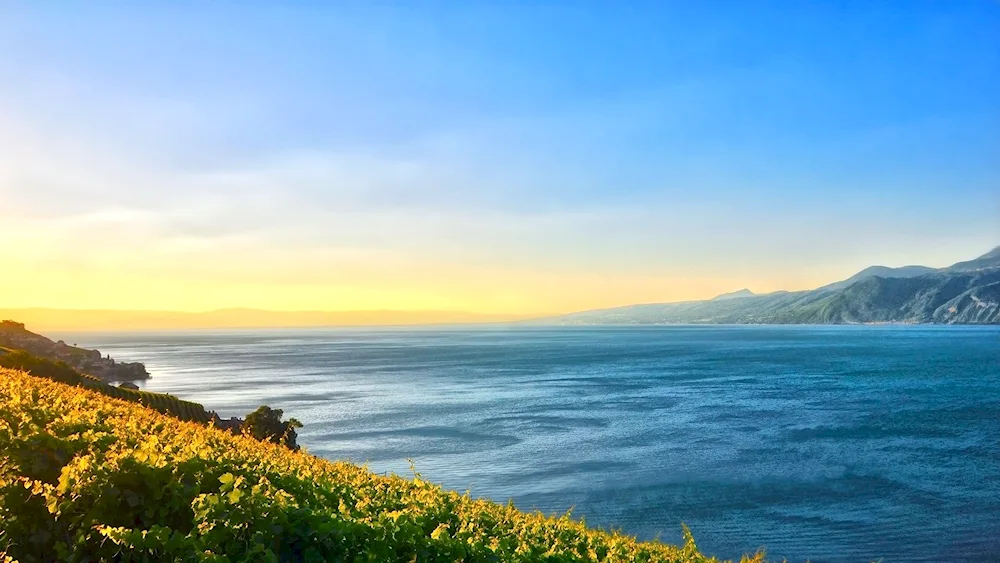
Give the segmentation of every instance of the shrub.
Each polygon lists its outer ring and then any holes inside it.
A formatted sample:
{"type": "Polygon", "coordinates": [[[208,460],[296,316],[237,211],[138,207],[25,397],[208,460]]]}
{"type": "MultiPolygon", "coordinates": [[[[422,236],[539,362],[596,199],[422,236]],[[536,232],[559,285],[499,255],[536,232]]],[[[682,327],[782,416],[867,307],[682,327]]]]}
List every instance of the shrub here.
{"type": "Polygon", "coordinates": [[[247,415],[242,428],[256,439],[285,445],[287,447],[294,450],[299,449],[296,442],[297,438],[295,428],[301,428],[302,424],[296,419],[292,418],[287,421],[282,421],[283,409],[272,409],[264,404],[253,412],[247,415]]]}

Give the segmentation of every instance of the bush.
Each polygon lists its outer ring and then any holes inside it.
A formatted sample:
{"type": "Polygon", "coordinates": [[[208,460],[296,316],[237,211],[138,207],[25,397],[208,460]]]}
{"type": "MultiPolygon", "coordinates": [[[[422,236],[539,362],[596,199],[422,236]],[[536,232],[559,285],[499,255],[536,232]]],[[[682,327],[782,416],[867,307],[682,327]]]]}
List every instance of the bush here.
{"type": "Polygon", "coordinates": [[[302,424],[296,419],[292,418],[287,421],[282,421],[283,409],[272,409],[265,404],[246,416],[242,429],[258,440],[281,444],[293,450],[299,449],[296,442],[297,438],[295,428],[301,428],[302,424]]]}

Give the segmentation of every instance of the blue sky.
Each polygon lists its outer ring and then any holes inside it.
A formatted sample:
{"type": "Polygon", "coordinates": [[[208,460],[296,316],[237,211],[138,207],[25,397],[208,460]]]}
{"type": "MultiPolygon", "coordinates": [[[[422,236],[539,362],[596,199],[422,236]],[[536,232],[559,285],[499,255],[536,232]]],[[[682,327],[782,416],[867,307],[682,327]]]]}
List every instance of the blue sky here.
{"type": "Polygon", "coordinates": [[[7,286],[19,305],[196,309],[239,305],[275,308],[432,308],[501,311],[558,311],[637,302],[699,298],[746,286],[757,291],[807,288],[840,278],[872,263],[945,265],[1000,245],[1000,4],[991,1],[775,2],[552,3],[544,8],[524,3],[302,3],[277,7],[261,3],[28,4],[0,7],[0,218],[17,232],[8,251],[33,288],[7,286]],[[110,291],[126,271],[131,282],[183,290],[175,298],[110,291]],[[76,290],[38,281],[69,275],[81,280],[76,290]],[[78,248],[99,249],[82,259],[78,248]]]}

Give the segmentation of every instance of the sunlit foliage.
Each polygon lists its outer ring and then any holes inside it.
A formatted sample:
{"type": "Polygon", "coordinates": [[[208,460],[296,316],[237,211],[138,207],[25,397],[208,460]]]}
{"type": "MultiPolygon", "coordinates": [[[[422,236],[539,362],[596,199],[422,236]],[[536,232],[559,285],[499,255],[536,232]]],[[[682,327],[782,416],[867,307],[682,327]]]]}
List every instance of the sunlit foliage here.
{"type": "Polygon", "coordinates": [[[379,476],[353,464],[327,461],[277,445],[165,416],[139,405],[11,370],[0,369],[0,561],[12,559],[25,563],[40,561],[405,561],[432,562],[567,561],[705,561],[688,535],[685,547],[639,542],[627,536],[593,530],[567,516],[554,518],[448,492],[417,477],[379,476]]]}
{"type": "Polygon", "coordinates": [[[208,423],[212,417],[200,404],[181,400],[169,394],[147,392],[138,390],[115,387],[95,377],[77,372],[73,367],[62,361],[56,361],[36,356],[25,351],[0,348],[0,368],[9,368],[24,371],[33,375],[72,385],[85,387],[102,394],[132,402],[136,402],[165,414],[187,421],[208,423]]]}

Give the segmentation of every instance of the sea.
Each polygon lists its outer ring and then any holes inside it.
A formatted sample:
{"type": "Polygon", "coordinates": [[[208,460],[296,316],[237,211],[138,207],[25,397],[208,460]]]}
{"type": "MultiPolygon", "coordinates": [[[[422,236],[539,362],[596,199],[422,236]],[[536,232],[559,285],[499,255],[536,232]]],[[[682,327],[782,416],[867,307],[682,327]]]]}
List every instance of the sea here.
{"type": "Polygon", "coordinates": [[[910,326],[695,326],[539,327],[474,326],[441,328],[366,328],[62,334],[55,336],[127,361],[144,361],[153,377],[140,386],[200,403],[224,417],[240,416],[265,403],[304,423],[298,441],[313,455],[365,464],[374,472],[421,476],[447,488],[549,514],[571,514],[591,525],[667,542],[680,542],[683,524],[689,526],[702,552],[729,559],[764,548],[770,559],[796,561],[1000,561],[1000,327],[910,326]]]}

